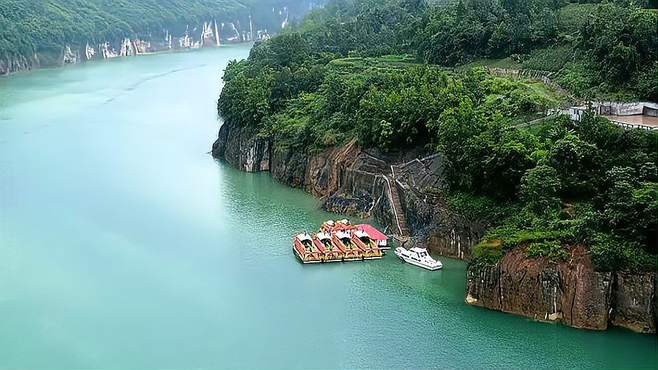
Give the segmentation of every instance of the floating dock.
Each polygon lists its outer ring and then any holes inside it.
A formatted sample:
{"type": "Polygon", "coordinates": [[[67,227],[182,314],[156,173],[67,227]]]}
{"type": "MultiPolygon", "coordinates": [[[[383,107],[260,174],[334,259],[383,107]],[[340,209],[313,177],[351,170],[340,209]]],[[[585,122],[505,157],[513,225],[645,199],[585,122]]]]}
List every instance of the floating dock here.
{"type": "Polygon", "coordinates": [[[292,249],[294,253],[301,262],[307,264],[313,263],[359,261],[382,258],[384,251],[390,249],[387,236],[369,224],[352,225],[346,220],[339,221],[326,221],[317,233],[310,234],[305,232],[294,236],[292,249]]]}

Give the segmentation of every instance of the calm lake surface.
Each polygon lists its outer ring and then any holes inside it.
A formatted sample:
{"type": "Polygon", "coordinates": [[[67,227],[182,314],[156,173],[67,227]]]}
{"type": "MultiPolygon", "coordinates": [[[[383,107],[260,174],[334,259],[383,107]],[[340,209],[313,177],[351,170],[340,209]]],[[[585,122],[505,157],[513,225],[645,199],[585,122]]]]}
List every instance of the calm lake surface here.
{"type": "Polygon", "coordinates": [[[310,230],[329,217],[309,195],[273,182],[267,174],[244,174],[212,159],[208,152],[219,128],[215,107],[221,86],[220,75],[229,60],[248,56],[248,45],[193,52],[139,57],[11,76],[0,81],[0,369],[123,369],[298,368],[411,367],[586,368],[658,367],[658,342],[655,336],[643,336],[620,330],[589,332],[530,320],[464,305],[465,262],[446,259],[441,272],[428,272],[399,262],[392,253],[381,261],[304,266],[297,262],[290,251],[290,235],[302,229],[310,230]]]}

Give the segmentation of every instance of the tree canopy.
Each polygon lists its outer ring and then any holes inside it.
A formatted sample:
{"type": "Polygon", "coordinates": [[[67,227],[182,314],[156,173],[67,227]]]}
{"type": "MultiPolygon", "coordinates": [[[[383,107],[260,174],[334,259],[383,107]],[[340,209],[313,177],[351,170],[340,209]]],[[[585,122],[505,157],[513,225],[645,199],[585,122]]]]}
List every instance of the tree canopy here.
{"type": "Polygon", "coordinates": [[[29,56],[37,52],[53,48],[60,49],[67,44],[84,46],[87,42],[113,41],[126,37],[147,37],[153,33],[160,33],[165,29],[182,34],[188,25],[194,27],[215,17],[219,21],[241,21],[247,23],[249,14],[253,14],[257,26],[277,31],[280,26],[278,15],[273,15],[273,9],[289,6],[294,14],[305,12],[307,3],[302,0],[285,1],[281,0],[137,0],[133,1],[121,0],[47,0],[43,1],[23,0],[0,0],[0,58],[11,56],[29,56]]]}
{"type": "Polygon", "coordinates": [[[658,200],[656,185],[658,158],[658,133],[623,129],[602,118],[588,115],[577,125],[563,117],[525,128],[524,123],[559,105],[564,97],[539,82],[493,76],[482,68],[451,68],[481,57],[501,57],[523,52],[531,62],[555,49],[569,57],[560,76],[581,86],[582,91],[597,92],[605,81],[606,89],[628,90],[639,96],[651,98],[638,88],[629,88],[629,81],[648,79],[653,90],[658,83],[651,75],[656,58],[656,13],[631,4],[606,2],[601,4],[565,4],[560,1],[463,0],[448,4],[405,0],[334,0],[283,34],[253,47],[249,59],[229,64],[224,77],[226,83],[218,103],[219,114],[232,124],[250,128],[273,140],[274,146],[309,152],[357,138],[360,146],[392,153],[415,149],[444,154],[449,188],[444,196],[459,212],[487,217],[493,226],[474,253],[478,261],[493,262],[510,246],[524,245],[530,257],[564,258],[563,246],[582,244],[588,245],[599,269],[656,269],[658,200]],[[583,19],[572,13],[573,5],[591,12],[583,19]],[[612,25],[602,19],[616,17],[612,25]]]}

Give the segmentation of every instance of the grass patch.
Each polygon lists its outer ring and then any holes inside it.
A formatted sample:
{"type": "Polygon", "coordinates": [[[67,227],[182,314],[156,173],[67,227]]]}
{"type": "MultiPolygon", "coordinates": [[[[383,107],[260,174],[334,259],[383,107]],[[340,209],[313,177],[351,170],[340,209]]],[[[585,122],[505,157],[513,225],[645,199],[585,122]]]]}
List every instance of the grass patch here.
{"type": "Polygon", "coordinates": [[[498,59],[481,59],[462,65],[456,69],[463,70],[479,67],[501,68],[510,69],[519,69],[522,67],[521,63],[514,60],[510,57],[498,59]]]}
{"type": "Polygon", "coordinates": [[[558,106],[568,98],[557,91],[544,84],[543,82],[537,81],[532,82],[528,81],[527,85],[531,91],[547,100],[551,106],[556,107],[558,106]]]}
{"type": "Polygon", "coordinates": [[[573,55],[572,47],[568,45],[559,45],[546,48],[533,50],[529,55],[525,57],[522,63],[522,67],[525,69],[539,70],[543,71],[556,72],[562,69],[565,65],[567,63],[573,59],[572,53],[573,55]]]}
{"type": "Polygon", "coordinates": [[[419,64],[413,56],[409,54],[403,54],[399,55],[386,55],[378,57],[350,57],[331,60],[329,66],[343,71],[347,71],[353,73],[358,73],[368,69],[402,69],[410,66],[419,64]]]}
{"type": "Polygon", "coordinates": [[[492,240],[490,241],[484,241],[479,243],[474,247],[473,252],[473,262],[478,264],[487,265],[492,265],[498,262],[502,257],[503,253],[501,240],[492,240]]]}
{"type": "Polygon", "coordinates": [[[513,224],[508,224],[488,230],[480,243],[475,246],[473,252],[473,258],[475,263],[482,264],[494,264],[499,261],[503,254],[507,251],[519,246],[528,246],[526,252],[529,257],[536,257],[543,256],[555,261],[562,260],[568,256],[562,245],[573,242],[575,238],[571,228],[524,228],[518,227],[513,224]]]}

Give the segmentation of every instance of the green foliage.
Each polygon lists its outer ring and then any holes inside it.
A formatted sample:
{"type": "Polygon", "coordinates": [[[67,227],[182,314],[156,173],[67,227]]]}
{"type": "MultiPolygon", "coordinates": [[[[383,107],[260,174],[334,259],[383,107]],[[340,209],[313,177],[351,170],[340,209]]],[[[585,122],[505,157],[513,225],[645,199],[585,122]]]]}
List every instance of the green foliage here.
{"type": "Polygon", "coordinates": [[[470,222],[476,222],[484,220],[495,226],[508,218],[514,213],[518,211],[518,204],[506,202],[497,202],[490,197],[474,195],[474,194],[462,192],[452,192],[446,196],[446,202],[451,210],[460,215],[470,222]]]}
{"type": "Polygon", "coordinates": [[[615,2],[604,2],[594,7],[590,8],[585,17],[577,22],[577,37],[570,37],[573,41],[573,58],[559,73],[558,80],[561,85],[578,95],[587,98],[602,97],[623,100],[636,98],[653,100],[657,99],[658,74],[656,70],[656,61],[658,57],[658,13],[632,5],[615,2]]]}
{"type": "Polygon", "coordinates": [[[610,184],[608,190],[604,195],[605,201],[602,212],[603,223],[620,236],[628,240],[638,242],[646,246],[647,251],[654,254],[658,252],[656,247],[658,228],[658,184],[654,182],[640,182],[632,168],[626,167],[616,167],[608,171],[606,184],[610,184]]]}
{"type": "Polygon", "coordinates": [[[613,84],[623,84],[635,76],[638,71],[646,66],[648,62],[654,62],[658,57],[658,17],[656,13],[635,7],[626,7],[611,3],[602,3],[591,16],[593,16],[581,29],[581,47],[593,62],[599,73],[599,81],[608,81],[613,84]]]}
{"type": "Polygon", "coordinates": [[[527,171],[522,180],[521,192],[520,196],[530,210],[539,215],[547,214],[551,214],[559,211],[560,205],[560,200],[558,196],[561,186],[561,182],[556,169],[545,164],[541,164],[527,171]]]}
{"type": "Polygon", "coordinates": [[[571,61],[566,63],[558,75],[556,81],[564,88],[579,96],[590,99],[600,95],[600,93],[597,89],[598,87],[597,80],[598,78],[595,67],[588,61],[583,61],[577,62],[571,61]]]}
{"type": "Polygon", "coordinates": [[[30,57],[35,53],[53,52],[60,53],[63,45],[83,46],[88,42],[92,44],[99,42],[112,41],[135,36],[146,37],[166,28],[173,32],[182,34],[188,25],[195,26],[214,17],[218,20],[241,20],[247,22],[249,14],[253,14],[256,25],[272,30],[278,28],[279,20],[271,18],[272,8],[287,5],[296,10],[303,3],[299,1],[261,0],[85,0],[0,0],[0,59],[19,56],[30,57]]]}
{"type": "Polygon", "coordinates": [[[579,136],[568,134],[563,138],[555,142],[552,146],[549,153],[548,162],[556,171],[561,181],[561,192],[563,195],[578,196],[587,196],[593,193],[595,184],[591,181],[599,176],[600,168],[600,159],[599,150],[596,146],[581,139],[579,136]]]}
{"type": "Polygon", "coordinates": [[[483,241],[474,246],[473,251],[473,262],[477,264],[486,265],[492,265],[498,262],[502,258],[503,254],[502,247],[499,241],[483,241]]]}
{"type": "Polygon", "coordinates": [[[650,66],[645,70],[639,72],[637,77],[637,81],[636,85],[639,97],[645,97],[649,100],[654,101],[658,101],[658,61],[655,61],[652,66],[650,66]]]}
{"type": "Polygon", "coordinates": [[[230,64],[224,77],[226,84],[217,107],[225,119],[273,138],[275,148],[284,146],[303,152],[340,144],[355,137],[363,148],[375,148],[392,155],[419,148],[443,154],[449,191],[445,195],[449,207],[471,221],[483,220],[492,227],[472,252],[476,263],[494,264],[509,248],[524,247],[529,256],[541,256],[557,261],[565,258],[565,246],[589,246],[596,268],[647,270],[658,252],[658,133],[639,130],[624,130],[604,118],[587,115],[576,125],[564,116],[524,128],[517,124],[559,105],[559,98],[541,83],[493,76],[483,68],[460,68],[449,70],[427,62],[453,65],[484,57],[499,57],[539,69],[554,71],[559,82],[583,95],[607,91],[645,91],[648,97],[655,92],[654,76],[658,65],[648,60],[654,56],[653,16],[634,6],[607,3],[560,8],[560,2],[537,0],[522,2],[465,2],[437,7],[400,0],[387,0],[375,8],[373,0],[333,0],[326,8],[310,15],[299,26],[254,48],[248,60],[230,64]],[[605,9],[626,21],[637,20],[636,25],[603,22],[605,9]],[[600,32],[621,47],[601,48],[600,32]],[[557,12],[572,12],[564,22],[555,19],[557,12]],[[623,81],[644,81],[633,90],[623,81]],[[593,18],[575,13],[594,10],[593,18]],[[604,83],[601,73],[613,76],[604,83]]]}
{"type": "Polygon", "coordinates": [[[526,69],[555,72],[562,70],[566,64],[572,60],[574,51],[570,45],[566,44],[560,45],[559,43],[545,48],[533,50],[522,62],[522,67],[526,69]]]}
{"type": "Polygon", "coordinates": [[[574,239],[573,229],[565,228],[561,228],[557,225],[537,225],[533,228],[530,224],[527,228],[517,224],[513,222],[489,230],[485,235],[484,240],[499,240],[504,249],[510,249],[520,245],[527,245],[533,243],[555,242],[566,243],[571,243],[574,239]]]}
{"type": "Polygon", "coordinates": [[[640,246],[632,242],[606,234],[598,234],[595,238],[590,250],[593,262],[599,271],[611,271],[623,269],[640,272],[653,271],[658,271],[658,256],[654,254],[652,255],[643,250],[640,246]]]}
{"type": "Polygon", "coordinates": [[[565,248],[557,241],[547,241],[543,242],[536,242],[529,244],[526,250],[526,255],[532,258],[541,257],[545,257],[552,261],[556,262],[565,260],[569,255],[565,248]]]}
{"type": "Polygon", "coordinates": [[[518,69],[518,62],[524,68],[558,73],[558,82],[577,95],[588,98],[602,94],[627,99],[638,97],[655,100],[658,81],[655,64],[658,54],[658,13],[638,7],[637,3],[625,2],[604,2],[600,4],[569,4],[560,8],[560,2],[544,0],[516,1],[461,1],[455,6],[429,8],[424,17],[416,22],[419,30],[412,39],[411,44],[420,57],[426,61],[447,66],[454,66],[464,64],[518,69]],[[468,63],[483,58],[494,59],[489,62],[468,63]]]}
{"type": "Polygon", "coordinates": [[[229,65],[230,72],[229,74],[230,78],[222,91],[218,104],[219,113],[226,119],[244,126],[259,126],[270,111],[268,100],[271,92],[270,90],[274,83],[274,77],[272,71],[264,69],[253,74],[247,67],[247,63],[241,62],[229,65]],[[224,98],[230,95],[230,99],[224,98]]]}
{"type": "Polygon", "coordinates": [[[578,33],[582,27],[586,25],[590,19],[592,13],[596,11],[598,4],[588,3],[570,3],[559,9],[559,15],[558,19],[560,26],[560,31],[568,35],[573,35],[578,33]]]}

